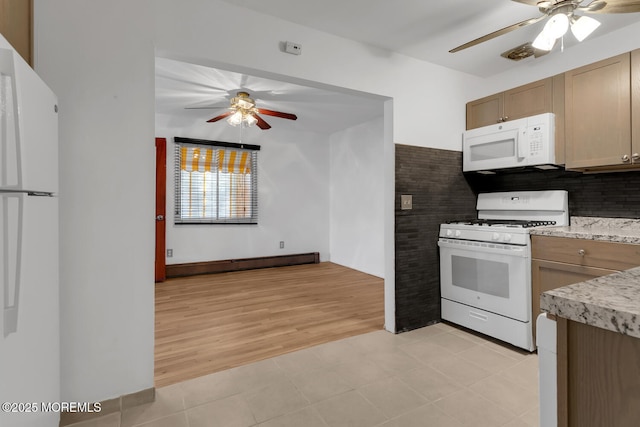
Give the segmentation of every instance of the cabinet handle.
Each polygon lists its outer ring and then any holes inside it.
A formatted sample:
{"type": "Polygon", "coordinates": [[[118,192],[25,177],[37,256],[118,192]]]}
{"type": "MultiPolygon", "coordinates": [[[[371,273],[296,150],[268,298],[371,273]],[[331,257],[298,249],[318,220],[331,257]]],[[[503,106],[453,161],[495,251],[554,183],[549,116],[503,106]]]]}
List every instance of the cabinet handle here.
{"type": "Polygon", "coordinates": [[[503,119],[503,121],[508,121],[509,117],[507,116],[506,115],[503,119]]]}
{"type": "Polygon", "coordinates": [[[586,252],[585,251],[584,249],[580,249],[579,248],[578,253],[580,256],[584,256],[586,252]]]}
{"type": "Polygon", "coordinates": [[[504,120],[501,116],[497,121],[499,123],[505,122],[504,121],[504,120]]]}
{"type": "Polygon", "coordinates": [[[626,154],[622,156],[621,159],[624,162],[629,162],[630,160],[629,156],[626,154]]]}
{"type": "Polygon", "coordinates": [[[633,153],[632,156],[632,160],[635,161],[639,160],[640,158],[640,154],[638,153],[633,153]]]}

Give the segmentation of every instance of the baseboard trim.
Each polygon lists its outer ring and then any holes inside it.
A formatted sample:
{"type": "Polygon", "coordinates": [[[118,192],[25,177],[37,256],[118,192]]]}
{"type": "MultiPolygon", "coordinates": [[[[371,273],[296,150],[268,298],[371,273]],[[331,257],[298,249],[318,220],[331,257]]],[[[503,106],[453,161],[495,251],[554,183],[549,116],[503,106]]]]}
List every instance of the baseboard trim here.
{"type": "Polygon", "coordinates": [[[133,407],[155,401],[155,387],[147,389],[121,396],[117,398],[105,400],[100,402],[100,412],[60,412],[60,418],[59,427],[62,427],[81,422],[90,420],[108,415],[112,413],[122,412],[133,407]]]}
{"type": "Polygon", "coordinates": [[[166,274],[167,278],[180,277],[203,274],[229,272],[254,269],[286,266],[319,263],[319,252],[276,256],[235,259],[192,263],[174,264],[166,266],[166,274]]]}

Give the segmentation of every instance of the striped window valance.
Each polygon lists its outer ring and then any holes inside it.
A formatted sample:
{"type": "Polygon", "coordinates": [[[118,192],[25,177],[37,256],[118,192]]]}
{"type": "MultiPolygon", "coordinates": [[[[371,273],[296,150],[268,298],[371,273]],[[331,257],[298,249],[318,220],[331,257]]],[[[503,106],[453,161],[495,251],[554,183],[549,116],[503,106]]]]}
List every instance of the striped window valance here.
{"type": "Polygon", "coordinates": [[[235,173],[246,174],[251,173],[251,151],[242,149],[220,148],[207,148],[189,145],[182,145],[180,148],[181,152],[180,155],[181,160],[180,169],[189,172],[195,171],[204,172],[214,172],[218,170],[225,173],[235,173]]]}
{"type": "Polygon", "coordinates": [[[258,208],[257,183],[257,160],[258,146],[182,138],[175,137],[175,224],[228,223],[257,223],[258,208]]]}

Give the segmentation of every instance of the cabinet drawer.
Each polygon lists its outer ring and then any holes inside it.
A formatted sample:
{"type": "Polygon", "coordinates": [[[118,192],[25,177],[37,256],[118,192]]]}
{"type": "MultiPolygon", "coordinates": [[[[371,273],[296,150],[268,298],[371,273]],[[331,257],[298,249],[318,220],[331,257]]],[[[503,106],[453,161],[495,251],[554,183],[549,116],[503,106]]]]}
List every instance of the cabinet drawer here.
{"type": "Polygon", "coordinates": [[[608,242],[582,239],[542,236],[532,236],[532,258],[608,269],[615,270],[624,270],[634,267],[640,266],[640,245],[608,242]]]}

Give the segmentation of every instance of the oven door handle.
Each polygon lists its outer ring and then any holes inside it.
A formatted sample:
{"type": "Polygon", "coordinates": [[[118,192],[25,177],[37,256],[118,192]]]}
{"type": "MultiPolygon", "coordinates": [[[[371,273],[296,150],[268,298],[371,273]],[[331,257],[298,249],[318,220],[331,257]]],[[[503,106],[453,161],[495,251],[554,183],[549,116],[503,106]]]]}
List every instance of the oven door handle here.
{"type": "Polygon", "coordinates": [[[530,257],[530,252],[529,247],[527,246],[506,245],[471,241],[460,240],[454,241],[446,239],[440,239],[438,242],[438,247],[446,249],[452,249],[465,250],[470,252],[496,254],[515,257],[530,257]]]}

